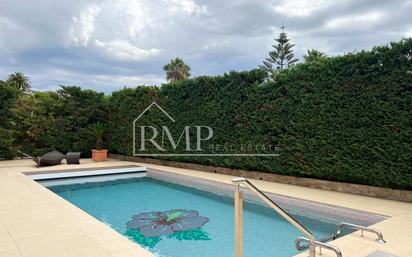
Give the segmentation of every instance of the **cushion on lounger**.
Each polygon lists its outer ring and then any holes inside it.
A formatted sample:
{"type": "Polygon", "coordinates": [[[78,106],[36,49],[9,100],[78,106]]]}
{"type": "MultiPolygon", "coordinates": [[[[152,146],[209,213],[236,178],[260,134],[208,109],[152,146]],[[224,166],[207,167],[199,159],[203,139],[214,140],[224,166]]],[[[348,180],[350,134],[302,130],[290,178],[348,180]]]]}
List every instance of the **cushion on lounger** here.
{"type": "Polygon", "coordinates": [[[35,163],[36,162],[38,167],[43,166],[56,165],[60,164],[63,159],[64,159],[65,155],[60,152],[56,151],[52,151],[34,159],[35,163]]]}
{"type": "Polygon", "coordinates": [[[82,153],[78,152],[68,152],[66,155],[66,163],[69,164],[80,164],[79,160],[80,158],[80,154],[82,153]]]}

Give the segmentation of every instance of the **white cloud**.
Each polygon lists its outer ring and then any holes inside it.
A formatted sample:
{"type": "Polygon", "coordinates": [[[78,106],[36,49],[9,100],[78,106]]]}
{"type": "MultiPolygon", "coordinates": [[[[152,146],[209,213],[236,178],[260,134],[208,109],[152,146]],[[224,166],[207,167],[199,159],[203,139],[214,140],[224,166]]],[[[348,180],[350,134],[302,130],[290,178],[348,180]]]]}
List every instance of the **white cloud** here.
{"type": "Polygon", "coordinates": [[[123,87],[124,86],[135,86],[139,84],[142,85],[142,84],[151,85],[158,85],[162,83],[166,82],[165,76],[160,77],[147,74],[149,75],[139,76],[134,76],[112,75],[98,75],[94,76],[93,80],[97,83],[102,82],[109,84],[115,83],[119,88],[123,87]]]}
{"type": "Polygon", "coordinates": [[[312,14],[314,12],[323,8],[327,7],[333,3],[333,1],[319,0],[282,0],[279,5],[274,6],[274,10],[280,13],[284,14],[288,16],[295,16],[299,17],[308,16],[312,14]]]}
{"type": "Polygon", "coordinates": [[[191,0],[161,0],[155,1],[119,0],[114,1],[103,1],[98,4],[91,5],[83,9],[80,15],[72,17],[73,21],[73,25],[71,29],[72,41],[78,46],[87,46],[91,39],[104,40],[115,38],[123,40],[136,39],[143,36],[143,30],[164,28],[172,22],[173,17],[179,17],[182,15],[192,15],[206,12],[206,7],[198,5],[191,0]]]}
{"type": "Polygon", "coordinates": [[[163,0],[163,1],[166,5],[168,12],[172,14],[179,14],[181,13],[190,15],[203,13],[206,12],[206,6],[200,6],[191,0],[163,0]]]}
{"type": "Polygon", "coordinates": [[[0,17],[0,32],[3,29],[11,29],[15,27],[17,26],[9,19],[5,17],[0,17]]]}
{"type": "Polygon", "coordinates": [[[71,43],[78,47],[86,47],[99,49],[101,53],[114,59],[121,60],[142,60],[157,55],[159,51],[156,46],[160,40],[164,37],[161,33],[170,33],[175,27],[176,22],[180,17],[184,17],[202,13],[206,11],[206,7],[198,5],[192,0],[159,0],[155,1],[151,0],[120,0],[112,1],[108,0],[93,4],[83,8],[79,15],[72,17],[73,21],[70,33],[71,37],[70,39],[71,43]]]}
{"type": "Polygon", "coordinates": [[[405,33],[406,38],[407,37],[411,37],[412,39],[412,27],[410,30],[405,33]]]}
{"type": "MultiPolygon", "coordinates": [[[[3,48],[4,48],[3,44],[5,44],[6,38],[6,34],[9,30],[10,31],[15,28],[15,24],[10,20],[4,17],[1,17],[0,15],[0,47],[3,48]]],[[[3,51],[6,50],[8,49],[3,49],[3,51]]]]}
{"type": "Polygon", "coordinates": [[[126,39],[134,39],[138,37],[140,32],[150,24],[152,20],[151,16],[152,14],[150,8],[144,8],[140,1],[132,0],[117,0],[115,1],[103,1],[98,4],[93,4],[88,6],[81,11],[80,15],[72,17],[73,22],[70,33],[72,42],[78,46],[87,46],[89,42],[95,39],[102,40],[102,39],[106,40],[114,38],[126,39]]]}
{"type": "Polygon", "coordinates": [[[122,7],[124,12],[124,16],[122,17],[127,17],[126,23],[130,24],[127,26],[128,34],[132,37],[136,37],[139,32],[144,28],[147,23],[150,23],[150,17],[146,16],[144,11],[141,5],[138,1],[133,1],[129,4],[123,5],[122,7]]]}
{"type": "Polygon", "coordinates": [[[91,77],[90,74],[81,74],[64,69],[52,67],[42,70],[30,75],[30,78],[41,83],[33,85],[33,90],[37,91],[46,90],[56,90],[60,88],[59,85],[66,85],[91,86],[95,86],[92,88],[98,91],[103,91],[105,90],[104,86],[113,89],[123,88],[124,86],[133,87],[139,85],[158,85],[166,82],[165,76],[157,76],[153,74],[135,75],[111,74],[95,74],[91,77]]]}
{"type": "Polygon", "coordinates": [[[119,37],[126,38],[136,38],[141,31],[145,28],[152,23],[152,14],[150,9],[148,5],[143,5],[141,1],[131,0],[117,0],[115,1],[107,1],[101,4],[102,11],[99,18],[101,22],[100,25],[103,26],[101,32],[105,31],[105,33],[119,37]]]}
{"type": "Polygon", "coordinates": [[[412,0],[408,0],[406,1],[402,4],[402,8],[405,8],[409,6],[412,6],[412,0]]]}
{"type": "Polygon", "coordinates": [[[115,40],[104,42],[99,40],[95,40],[95,45],[99,48],[104,50],[106,54],[117,59],[124,60],[139,60],[146,59],[153,56],[157,55],[160,51],[158,49],[152,48],[148,50],[139,48],[139,47],[133,45],[129,42],[124,40],[115,40]]]}
{"type": "Polygon", "coordinates": [[[88,43],[95,28],[95,19],[101,9],[96,5],[90,5],[77,17],[72,17],[73,23],[71,30],[71,36],[74,43],[79,46],[87,46],[88,43]]]}
{"type": "Polygon", "coordinates": [[[353,27],[369,27],[372,25],[374,25],[384,16],[382,12],[370,12],[368,13],[356,15],[351,15],[334,19],[329,21],[326,23],[326,27],[331,28],[353,27]]]}

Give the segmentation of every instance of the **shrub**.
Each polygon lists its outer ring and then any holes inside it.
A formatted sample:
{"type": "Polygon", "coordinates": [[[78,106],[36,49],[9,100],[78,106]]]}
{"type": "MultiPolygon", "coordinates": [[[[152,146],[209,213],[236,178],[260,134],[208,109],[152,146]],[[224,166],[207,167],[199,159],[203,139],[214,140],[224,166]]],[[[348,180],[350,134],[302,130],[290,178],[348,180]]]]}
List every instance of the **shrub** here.
{"type": "Polygon", "coordinates": [[[82,152],[82,156],[90,156],[90,151],[95,146],[95,141],[88,131],[87,126],[92,123],[105,120],[107,116],[107,100],[103,93],[98,93],[91,90],[83,90],[78,87],[71,87],[63,86],[55,92],[37,92],[32,95],[22,96],[19,100],[19,106],[16,111],[17,117],[18,130],[19,134],[17,138],[20,145],[24,152],[35,156],[43,154],[49,151],[56,150],[63,152],[76,151],[82,152]]]}
{"type": "Polygon", "coordinates": [[[12,109],[16,106],[16,102],[19,94],[16,88],[0,80],[0,159],[5,159],[13,157],[15,154],[14,136],[15,130],[14,113],[13,115],[12,109]]]}

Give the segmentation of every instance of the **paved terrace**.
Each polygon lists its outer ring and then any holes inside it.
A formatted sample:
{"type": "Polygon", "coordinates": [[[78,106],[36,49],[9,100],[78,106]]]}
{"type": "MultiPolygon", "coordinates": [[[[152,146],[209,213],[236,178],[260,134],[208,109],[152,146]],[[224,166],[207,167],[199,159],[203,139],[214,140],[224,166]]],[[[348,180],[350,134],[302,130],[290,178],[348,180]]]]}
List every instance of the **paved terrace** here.
{"type": "MultiPolygon", "coordinates": [[[[0,161],[0,257],[114,257],[153,257],[153,255],[86,213],[43,187],[21,173],[36,170],[33,160],[0,161]]],[[[373,236],[365,232],[365,238],[361,238],[359,231],[332,242],[341,249],[344,257],[383,257],[387,256],[412,257],[412,203],[407,203],[321,190],[263,181],[251,180],[263,191],[339,206],[385,215],[391,217],[373,226],[381,230],[387,243],[381,244],[375,242],[373,236]],[[382,255],[378,252],[385,252],[393,255],[382,255]]],[[[163,171],[201,178],[230,184],[231,176],[149,164],[112,160],[102,163],[95,163],[88,159],[81,159],[82,165],[69,165],[63,164],[59,166],[40,168],[39,171],[111,166],[128,165],[139,165],[163,171]]],[[[330,257],[335,256],[324,249],[323,256],[330,257]]],[[[298,257],[308,256],[304,253],[298,257]]]]}

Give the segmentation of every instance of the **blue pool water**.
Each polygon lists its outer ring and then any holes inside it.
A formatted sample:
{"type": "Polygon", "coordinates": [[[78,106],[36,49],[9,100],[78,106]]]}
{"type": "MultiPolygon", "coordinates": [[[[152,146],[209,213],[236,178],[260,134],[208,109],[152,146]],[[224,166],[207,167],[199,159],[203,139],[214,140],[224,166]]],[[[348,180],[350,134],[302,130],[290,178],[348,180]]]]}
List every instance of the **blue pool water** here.
{"type": "MultiPolygon", "coordinates": [[[[158,256],[171,257],[234,257],[234,227],[233,220],[234,214],[233,199],[220,195],[150,178],[134,178],[103,182],[87,183],[47,187],[51,190],[72,203],[131,239],[147,248],[158,256]],[[206,217],[209,221],[200,228],[168,235],[149,237],[145,237],[135,229],[128,229],[126,224],[133,216],[143,212],[167,211],[176,209],[196,210],[200,216],[206,217]]],[[[301,233],[272,210],[259,204],[246,202],[244,208],[244,257],[286,257],[293,256],[298,253],[294,246],[294,241],[301,233]]],[[[317,238],[328,236],[336,231],[336,225],[328,222],[303,216],[294,215],[294,217],[313,232],[317,238]]]]}

